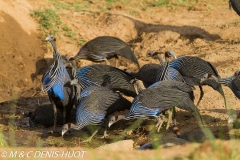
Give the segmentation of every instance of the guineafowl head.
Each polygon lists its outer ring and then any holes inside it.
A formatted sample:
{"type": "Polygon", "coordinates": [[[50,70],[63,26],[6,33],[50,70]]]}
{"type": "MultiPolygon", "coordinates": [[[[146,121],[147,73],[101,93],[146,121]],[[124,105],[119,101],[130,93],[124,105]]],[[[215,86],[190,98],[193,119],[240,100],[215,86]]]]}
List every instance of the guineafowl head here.
{"type": "Polygon", "coordinates": [[[240,76],[240,70],[239,70],[235,72],[234,75],[235,77],[240,76]]]}
{"type": "Polygon", "coordinates": [[[71,123],[67,123],[63,125],[62,130],[62,134],[61,132],[62,136],[70,129],[72,124],[71,123]]]}
{"type": "Polygon", "coordinates": [[[168,50],[170,51],[165,52],[165,56],[166,62],[169,58],[173,57],[172,58],[176,59],[177,58],[175,54],[172,50],[168,50]]]}
{"type": "Polygon", "coordinates": [[[109,119],[108,127],[110,127],[110,126],[118,121],[118,115],[114,115],[116,116],[111,116],[109,119]]]}
{"type": "Polygon", "coordinates": [[[160,54],[162,53],[154,50],[150,51],[149,53],[147,53],[146,57],[154,57],[155,59],[155,55],[156,57],[159,53],[160,54]]]}
{"type": "Polygon", "coordinates": [[[125,118],[125,116],[123,115],[113,115],[115,116],[111,116],[109,119],[108,126],[109,127],[118,121],[125,118]]]}
{"type": "Polygon", "coordinates": [[[49,35],[45,40],[52,42],[50,41],[56,41],[56,39],[53,35],[49,35]]]}
{"type": "Polygon", "coordinates": [[[70,56],[66,56],[65,59],[65,60],[70,61],[75,60],[75,58],[70,56]]]}

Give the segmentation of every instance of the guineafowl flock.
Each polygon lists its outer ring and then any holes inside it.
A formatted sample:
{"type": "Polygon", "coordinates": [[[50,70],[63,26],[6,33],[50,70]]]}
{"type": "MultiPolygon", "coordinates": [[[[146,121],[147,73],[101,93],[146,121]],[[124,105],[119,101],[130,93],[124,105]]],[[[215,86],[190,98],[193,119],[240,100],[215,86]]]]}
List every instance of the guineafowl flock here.
{"type": "MultiPolygon", "coordinates": [[[[126,120],[156,118],[156,123],[155,128],[159,132],[166,120],[164,116],[168,116],[166,127],[168,131],[172,121],[175,129],[177,127],[175,107],[194,113],[199,125],[204,125],[204,120],[201,115],[198,107],[204,95],[202,86],[207,85],[211,87],[222,95],[226,109],[227,109],[226,101],[222,85],[228,86],[238,99],[240,96],[240,70],[236,71],[233,76],[225,78],[221,78],[216,68],[210,63],[198,57],[190,56],[183,56],[178,58],[172,50],[164,52],[154,51],[147,53],[147,57],[157,58],[160,64],[145,64],[141,68],[136,57],[128,44],[116,37],[108,36],[101,36],[91,40],[84,45],[74,57],[70,57],[62,58],[57,48],[55,36],[50,35],[45,39],[51,43],[53,50],[53,62],[42,77],[41,90],[47,93],[49,98],[50,104],[45,105],[36,109],[35,112],[25,112],[23,117],[30,117],[29,120],[30,127],[34,128],[40,125],[48,127],[53,126],[53,132],[59,133],[63,136],[71,129],[79,130],[88,125],[97,125],[95,132],[84,142],[90,142],[93,136],[98,132],[101,124],[105,124],[105,130],[103,138],[107,137],[107,130],[115,123],[122,123],[122,119],[126,120]],[[117,58],[121,56],[136,64],[139,70],[135,72],[128,70],[124,70],[111,66],[108,59],[113,57],[117,58]],[[76,62],[82,59],[98,62],[105,60],[106,64],[94,64],[77,68],[76,62]],[[198,86],[200,90],[200,97],[197,103],[194,103],[194,94],[195,86],[198,86]],[[72,75],[67,71],[66,67],[70,62],[72,65],[72,75]],[[57,125],[62,125],[61,131],[57,130],[57,125]],[[127,114],[119,114],[120,111],[127,111],[127,114]],[[133,97],[132,102],[125,97],[133,97]],[[165,62],[162,57],[164,55],[165,62]]],[[[230,6],[239,14],[238,6],[240,6],[238,1],[230,0],[230,6]]]]}

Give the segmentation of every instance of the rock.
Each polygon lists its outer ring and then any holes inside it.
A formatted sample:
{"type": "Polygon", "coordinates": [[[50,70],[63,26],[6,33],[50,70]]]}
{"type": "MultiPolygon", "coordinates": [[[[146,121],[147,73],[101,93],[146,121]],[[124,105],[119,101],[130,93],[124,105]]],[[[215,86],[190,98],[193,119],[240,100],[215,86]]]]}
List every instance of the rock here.
{"type": "Polygon", "coordinates": [[[96,149],[102,150],[117,151],[128,151],[133,150],[133,145],[134,141],[132,140],[121,140],[123,141],[114,142],[116,143],[107,144],[96,149]]]}

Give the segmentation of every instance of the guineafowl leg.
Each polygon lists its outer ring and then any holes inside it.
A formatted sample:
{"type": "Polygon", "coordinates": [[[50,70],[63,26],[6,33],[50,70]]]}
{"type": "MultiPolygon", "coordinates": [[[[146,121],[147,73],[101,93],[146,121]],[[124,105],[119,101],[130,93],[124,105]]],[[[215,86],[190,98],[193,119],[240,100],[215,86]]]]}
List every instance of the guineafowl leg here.
{"type": "Polygon", "coordinates": [[[88,143],[92,141],[90,140],[94,137],[101,127],[98,127],[94,132],[88,139],[83,141],[83,143],[88,142],[88,143]]]}
{"type": "Polygon", "coordinates": [[[107,123],[105,125],[104,135],[100,138],[104,139],[102,138],[107,138],[109,135],[108,136],[107,131],[109,119],[108,117],[106,121],[107,123]]]}
{"type": "Polygon", "coordinates": [[[159,115],[158,120],[158,122],[155,127],[156,127],[157,131],[158,132],[159,132],[164,121],[165,120],[163,120],[165,116],[163,115],[159,115]]]}
{"type": "Polygon", "coordinates": [[[172,118],[174,126],[176,126],[176,110],[174,106],[173,114],[173,118],[172,118]]]}
{"type": "Polygon", "coordinates": [[[175,106],[174,108],[173,106],[173,108],[168,110],[167,113],[168,111],[168,121],[166,127],[166,132],[169,128],[171,122],[172,123],[173,114],[175,106]]]}
{"type": "Polygon", "coordinates": [[[66,122],[66,107],[63,107],[63,124],[67,123],[66,122]]]}
{"type": "Polygon", "coordinates": [[[56,104],[55,103],[51,103],[53,104],[54,116],[54,127],[53,132],[56,132],[56,128],[57,116],[57,111],[56,104]]]}
{"type": "Polygon", "coordinates": [[[116,60],[115,65],[115,67],[119,67],[119,59],[117,55],[115,55],[116,60]]]}
{"type": "Polygon", "coordinates": [[[72,65],[72,73],[73,79],[76,78],[76,61],[74,60],[71,61],[72,65]]]}
{"type": "Polygon", "coordinates": [[[200,93],[199,101],[198,101],[196,106],[198,106],[203,97],[204,93],[201,85],[199,85],[200,93]]]}

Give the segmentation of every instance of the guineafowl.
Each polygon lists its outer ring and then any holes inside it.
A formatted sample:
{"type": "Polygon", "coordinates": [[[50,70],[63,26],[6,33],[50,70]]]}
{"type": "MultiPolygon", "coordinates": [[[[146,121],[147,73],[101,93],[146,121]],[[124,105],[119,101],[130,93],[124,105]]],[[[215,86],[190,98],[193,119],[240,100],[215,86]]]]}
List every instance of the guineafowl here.
{"type": "Polygon", "coordinates": [[[131,61],[137,65],[139,69],[140,67],[139,62],[128,44],[116,37],[108,36],[99,36],[87,42],[79,51],[75,56],[76,57],[67,57],[66,59],[72,63],[73,65],[73,70],[76,70],[76,62],[80,59],[85,59],[98,62],[102,61],[106,61],[106,64],[110,64],[108,60],[109,58],[121,56],[131,61]]]}
{"type": "Polygon", "coordinates": [[[186,83],[192,86],[197,85],[199,86],[200,90],[200,97],[198,103],[197,101],[197,106],[198,106],[204,94],[202,87],[202,85],[207,85],[211,86],[214,90],[216,90],[223,96],[224,100],[225,108],[226,106],[226,101],[225,96],[223,91],[222,86],[215,81],[210,79],[205,81],[202,83],[200,83],[200,79],[202,78],[205,73],[210,73],[216,76],[216,77],[220,77],[215,67],[210,63],[198,57],[188,56],[182,56],[170,62],[170,67],[174,68],[179,71],[183,78],[186,83]]]}
{"type": "Polygon", "coordinates": [[[206,73],[203,77],[202,76],[201,83],[204,83],[204,81],[211,79],[216,81],[217,83],[222,84],[230,88],[235,95],[236,97],[240,99],[240,70],[237,71],[233,74],[235,75],[225,78],[216,77],[216,76],[210,73],[206,73]]]}
{"type": "MultiPolygon", "coordinates": [[[[77,107],[76,116],[76,124],[70,123],[65,124],[62,128],[62,136],[71,128],[78,130],[82,129],[84,126],[91,125],[98,125],[102,123],[104,119],[108,117],[110,115],[115,113],[116,112],[125,110],[129,110],[131,103],[120,95],[119,93],[113,91],[108,88],[100,86],[90,86],[82,91],[80,97],[80,101],[77,107]]],[[[98,128],[86,142],[90,142],[92,138],[97,132],[99,128],[98,128]]],[[[104,133],[104,137],[106,137],[106,130],[104,133]]]]}
{"type": "Polygon", "coordinates": [[[232,7],[234,11],[240,16],[240,1],[238,0],[229,0],[229,6],[230,10],[232,7]]]}
{"type": "Polygon", "coordinates": [[[42,78],[42,82],[41,87],[42,91],[48,93],[49,99],[53,106],[54,112],[54,131],[56,130],[57,112],[57,107],[62,113],[63,111],[63,122],[68,122],[69,120],[72,108],[75,102],[75,91],[74,86],[70,85],[70,81],[71,81],[70,77],[65,66],[65,62],[58,51],[56,45],[56,38],[51,35],[46,38],[47,42],[48,41],[52,44],[53,50],[53,61],[52,63],[44,74],[42,78]]]}
{"type": "Polygon", "coordinates": [[[103,86],[107,87],[115,91],[119,91],[125,95],[134,97],[137,95],[133,86],[130,82],[134,77],[126,72],[115,67],[103,64],[95,64],[86,66],[83,67],[78,69],[76,74],[76,78],[80,84],[82,90],[92,85],[103,86]]]}
{"type": "Polygon", "coordinates": [[[158,64],[149,63],[151,64],[146,64],[141,67],[138,72],[133,72],[129,70],[126,70],[126,72],[127,72],[133,76],[135,78],[142,80],[144,85],[146,88],[150,86],[151,85],[156,82],[157,76],[156,78],[158,70],[162,68],[162,65],[158,64]]]}
{"type": "Polygon", "coordinates": [[[140,92],[135,98],[132,103],[129,113],[125,115],[112,116],[109,121],[109,127],[114,123],[122,119],[128,120],[137,118],[141,118],[154,117],[159,121],[156,125],[157,130],[159,131],[163,123],[162,116],[162,112],[169,110],[176,106],[177,106],[182,109],[195,112],[201,119],[201,116],[197,108],[189,97],[188,93],[183,92],[180,90],[171,88],[164,86],[158,86],[154,87],[148,88],[140,92]]]}

